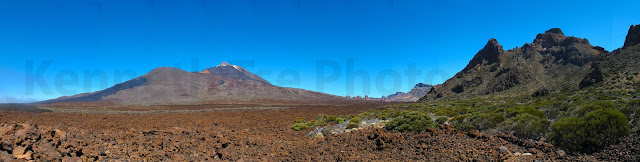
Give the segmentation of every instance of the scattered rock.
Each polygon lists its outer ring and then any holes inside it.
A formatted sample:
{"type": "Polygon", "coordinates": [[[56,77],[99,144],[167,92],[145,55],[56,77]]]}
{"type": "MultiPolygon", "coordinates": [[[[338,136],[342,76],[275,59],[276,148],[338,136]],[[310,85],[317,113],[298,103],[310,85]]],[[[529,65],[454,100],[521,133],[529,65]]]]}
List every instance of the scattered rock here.
{"type": "Polygon", "coordinates": [[[474,130],[469,131],[468,136],[472,138],[478,138],[482,136],[479,132],[479,131],[474,129],[474,130]]]}
{"type": "Polygon", "coordinates": [[[500,146],[499,149],[500,153],[508,153],[509,152],[507,147],[505,146],[500,146]]]}
{"type": "Polygon", "coordinates": [[[561,158],[564,158],[566,156],[566,152],[562,150],[557,150],[556,153],[557,156],[561,158]]]}
{"type": "Polygon", "coordinates": [[[26,147],[22,146],[18,146],[13,149],[13,155],[15,158],[20,159],[31,160],[32,158],[32,151],[28,150],[27,149],[26,147]]]}

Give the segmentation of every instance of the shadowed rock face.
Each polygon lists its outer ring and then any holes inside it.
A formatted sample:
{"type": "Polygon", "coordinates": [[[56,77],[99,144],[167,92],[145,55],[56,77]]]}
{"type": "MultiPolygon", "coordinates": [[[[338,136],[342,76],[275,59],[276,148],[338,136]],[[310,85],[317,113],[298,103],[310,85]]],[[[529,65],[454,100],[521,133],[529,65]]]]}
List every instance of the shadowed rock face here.
{"type": "Polygon", "coordinates": [[[626,37],[623,49],[633,46],[640,43],[640,25],[631,25],[631,26],[626,37]]]}
{"type": "Polygon", "coordinates": [[[504,51],[503,52],[503,47],[499,44],[498,43],[496,39],[491,38],[487,43],[484,48],[479,51],[464,69],[463,71],[468,71],[477,66],[488,65],[492,65],[495,63],[501,64],[501,56],[504,51]]]}
{"type": "Polygon", "coordinates": [[[292,88],[276,87],[265,80],[241,67],[224,62],[216,67],[210,68],[200,72],[189,72],[174,68],[166,67],[157,68],[142,76],[100,91],[67,97],[61,97],[56,99],[40,102],[44,104],[64,102],[107,102],[123,104],[156,105],[179,104],[210,103],[245,103],[258,100],[265,101],[316,102],[323,102],[347,100],[347,98],[316,92],[292,88]]]}
{"type": "MultiPolygon", "coordinates": [[[[553,28],[543,33],[538,34],[531,44],[526,44],[521,47],[505,51],[496,39],[489,39],[484,48],[479,51],[464,69],[441,85],[436,85],[432,90],[419,100],[424,102],[441,98],[465,98],[490,94],[496,94],[500,96],[507,96],[530,95],[542,87],[546,87],[551,91],[564,88],[573,89],[581,88],[580,83],[589,73],[593,71],[591,67],[593,62],[598,60],[607,53],[603,48],[590,45],[588,40],[564,35],[560,28],[553,28]]],[[[597,79],[586,79],[597,81],[597,79]]],[[[587,86],[588,82],[582,85],[587,86]]]]}

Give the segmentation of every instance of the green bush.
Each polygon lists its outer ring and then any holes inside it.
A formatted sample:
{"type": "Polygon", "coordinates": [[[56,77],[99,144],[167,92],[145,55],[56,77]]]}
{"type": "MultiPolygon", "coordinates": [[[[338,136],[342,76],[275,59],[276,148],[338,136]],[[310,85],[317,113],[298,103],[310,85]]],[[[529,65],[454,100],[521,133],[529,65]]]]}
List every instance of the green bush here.
{"type": "Polygon", "coordinates": [[[360,119],[358,118],[354,118],[350,119],[346,127],[346,129],[358,128],[360,125],[360,119]]]}
{"type": "Polygon", "coordinates": [[[588,113],[584,116],[579,118],[575,117],[564,118],[552,124],[551,127],[552,131],[549,136],[552,143],[556,145],[567,149],[571,151],[577,151],[591,153],[596,151],[601,148],[615,143],[618,138],[629,134],[630,132],[629,124],[626,116],[622,113],[613,109],[599,109],[588,113]]]}
{"type": "Polygon", "coordinates": [[[453,111],[445,109],[441,109],[443,110],[440,110],[436,112],[435,111],[435,115],[442,116],[453,116],[457,115],[457,113],[453,111]]]}
{"type": "Polygon", "coordinates": [[[349,120],[349,123],[360,123],[360,119],[358,118],[353,118],[349,120]]]}
{"type": "Polygon", "coordinates": [[[470,117],[470,114],[464,114],[462,115],[454,116],[453,118],[449,120],[450,124],[451,125],[452,125],[457,128],[459,124],[464,123],[465,119],[470,117]]]}
{"type": "Polygon", "coordinates": [[[363,112],[359,114],[358,113],[357,117],[360,118],[364,119],[376,117],[370,112],[363,112]]]}
{"type": "Polygon", "coordinates": [[[294,124],[297,123],[304,123],[305,121],[305,119],[300,117],[296,117],[296,119],[295,117],[293,122],[294,124]]]}
{"type": "Polygon", "coordinates": [[[404,111],[398,116],[394,118],[385,125],[386,130],[392,130],[396,132],[421,132],[425,130],[429,127],[436,127],[436,125],[428,115],[415,111],[404,111]]]}
{"type": "Polygon", "coordinates": [[[572,112],[577,116],[584,116],[586,113],[600,109],[604,108],[603,107],[599,105],[591,103],[587,103],[589,104],[585,104],[581,105],[575,110],[572,112]]]}
{"type": "Polygon", "coordinates": [[[345,120],[345,119],[341,117],[338,117],[334,120],[339,124],[340,124],[344,122],[345,120]]]}
{"type": "Polygon", "coordinates": [[[549,121],[544,118],[540,118],[531,114],[527,113],[522,113],[515,117],[510,119],[509,122],[512,130],[515,131],[514,135],[523,138],[534,139],[544,135],[550,123],[549,121]]]}
{"type": "Polygon", "coordinates": [[[381,119],[388,119],[393,118],[399,115],[400,111],[392,109],[387,109],[383,110],[380,110],[376,112],[376,118],[381,119]]]}
{"type": "Polygon", "coordinates": [[[307,123],[296,123],[292,125],[291,128],[292,129],[296,131],[305,130],[303,129],[308,129],[309,127],[307,123]]]}
{"type": "Polygon", "coordinates": [[[334,115],[328,115],[327,118],[327,122],[333,122],[337,120],[338,116],[334,115]]]}
{"type": "MultiPolygon", "coordinates": [[[[630,117],[636,112],[640,110],[640,99],[632,99],[634,100],[630,100],[625,106],[621,108],[621,112],[630,117]]],[[[636,113],[635,116],[640,115],[636,113]]]]}
{"type": "Polygon", "coordinates": [[[492,129],[490,128],[495,128],[497,125],[505,120],[503,116],[495,113],[483,113],[481,114],[475,115],[469,118],[468,118],[458,125],[458,128],[465,131],[468,131],[472,129],[483,130],[492,129]]]}
{"type": "Polygon", "coordinates": [[[507,110],[509,117],[514,117],[520,114],[525,113],[530,114],[539,118],[546,118],[546,117],[543,111],[538,110],[535,108],[531,106],[517,106],[507,110]]]}
{"type": "Polygon", "coordinates": [[[443,124],[448,121],[448,118],[444,116],[439,116],[441,117],[437,117],[435,121],[437,124],[443,124]]]}
{"type": "Polygon", "coordinates": [[[351,123],[351,122],[347,124],[346,129],[358,128],[360,125],[357,123],[351,123]]]}
{"type": "Polygon", "coordinates": [[[328,119],[326,115],[324,115],[322,114],[318,116],[314,122],[313,126],[326,126],[328,121],[328,119]]]}

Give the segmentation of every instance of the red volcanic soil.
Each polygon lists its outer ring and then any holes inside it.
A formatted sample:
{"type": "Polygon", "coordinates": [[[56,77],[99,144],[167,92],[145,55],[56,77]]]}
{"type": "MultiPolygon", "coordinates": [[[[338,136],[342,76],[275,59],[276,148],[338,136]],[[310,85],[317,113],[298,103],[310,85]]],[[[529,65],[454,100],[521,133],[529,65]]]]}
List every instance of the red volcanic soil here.
{"type": "MultiPolygon", "coordinates": [[[[320,138],[311,138],[305,135],[307,131],[296,132],[290,128],[292,120],[296,117],[312,119],[319,114],[346,115],[378,107],[385,103],[363,103],[355,105],[280,106],[286,108],[257,110],[253,109],[189,112],[114,114],[96,113],[92,111],[88,113],[75,113],[47,112],[39,113],[0,111],[0,159],[37,160],[105,160],[119,159],[136,161],[145,160],[155,161],[162,160],[196,161],[205,160],[268,160],[281,161],[285,160],[306,161],[328,160],[332,161],[345,160],[353,161],[390,160],[448,161],[457,160],[545,160],[574,160],[578,157],[566,155],[546,143],[519,140],[505,134],[492,136],[477,133],[459,132],[445,125],[437,132],[411,133],[406,134],[389,132],[382,129],[370,129],[320,138]],[[527,152],[533,154],[528,156],[514,156],[515,152],[527,152]]],[[[212,105],[203,106],[184,106],[184,110],[203,109],[210,109],[212,105]]],[[[579,159],[593,160],[595,157],[583,156],[579,159]]],[[[235,105],[239,107],[254,107],[243,105],[235,105]]],[[[129,110],[125,107],[113,109],[129,110]]],[[[168,106],[167,108],[174,108],[182,106],[168,106]]],[[[135,109],[143,112],[148,109],[135,109]]]]}

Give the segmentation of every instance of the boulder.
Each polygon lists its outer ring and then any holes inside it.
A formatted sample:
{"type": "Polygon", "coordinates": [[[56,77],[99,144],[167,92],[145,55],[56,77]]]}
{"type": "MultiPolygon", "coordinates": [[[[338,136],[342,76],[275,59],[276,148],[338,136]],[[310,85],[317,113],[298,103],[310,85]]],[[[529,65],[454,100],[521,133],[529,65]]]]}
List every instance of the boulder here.
{"type": "Polygon", "coordinates": [[[18,146],[13,149],[13,154],[12,154],[15,158],[19,159],[30,160],[32,159],[32,154],[34,153],[30,150],[27,150],[27,147],[22,146],[18,146]]]}

